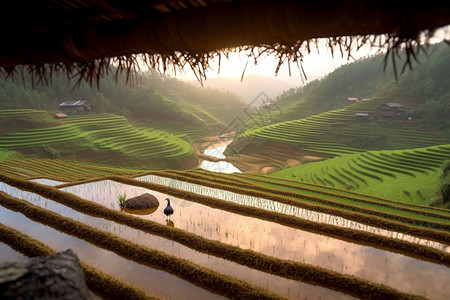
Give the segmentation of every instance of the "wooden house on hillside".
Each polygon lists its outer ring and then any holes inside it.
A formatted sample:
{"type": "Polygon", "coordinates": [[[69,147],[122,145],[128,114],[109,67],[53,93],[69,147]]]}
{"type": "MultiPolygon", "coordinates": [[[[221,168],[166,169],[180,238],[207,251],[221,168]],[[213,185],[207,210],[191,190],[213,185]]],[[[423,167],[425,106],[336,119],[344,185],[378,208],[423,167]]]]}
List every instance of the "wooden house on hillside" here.
{"type": "Polygon", "coordinates": [[[402,118],[404,114],[405,109],[404,109],[403,105],[402,105],[398,103],[385,103],[379,107],[378,110],[378,116],[384,118],[382,117],[389,118],[402,118]]]}
{"type": "Polygon", "coordinates": [[[91,111],[91,105],[86,101],[67,101],[60,104],[59,103],[59,107],[63,112],[67,113],[74,112],[84,112],[91,111]]]}

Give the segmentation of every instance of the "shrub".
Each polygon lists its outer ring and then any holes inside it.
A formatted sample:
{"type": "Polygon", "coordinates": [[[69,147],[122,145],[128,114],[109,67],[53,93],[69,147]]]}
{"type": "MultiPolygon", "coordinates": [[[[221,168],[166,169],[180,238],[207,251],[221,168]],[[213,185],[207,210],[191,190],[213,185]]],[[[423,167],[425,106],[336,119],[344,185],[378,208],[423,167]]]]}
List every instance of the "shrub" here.
{"type": "Polygon", "coordinates": [[[450,183],[448,182],[446,183],[444,183],[441,187],[442,199],[444,203],[446,203],[450,202],[450,183]]]}

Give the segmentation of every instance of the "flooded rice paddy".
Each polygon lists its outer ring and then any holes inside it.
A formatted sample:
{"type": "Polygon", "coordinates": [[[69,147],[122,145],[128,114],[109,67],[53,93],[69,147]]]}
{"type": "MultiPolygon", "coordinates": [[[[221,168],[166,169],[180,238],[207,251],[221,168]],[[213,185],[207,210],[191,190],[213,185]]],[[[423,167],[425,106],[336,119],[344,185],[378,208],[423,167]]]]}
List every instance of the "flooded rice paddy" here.
{"type": "Polygon", "coordinates": [[[348,228],[367,232],[388,237],[423,245],[445,251],[450,253],[450,247],[441,243],[436,242],[393,231],[383,229],[371,226],[337,216],[309,210],[267,199],[247,195],[239,194],[229,191],[209,187],[161,176],[153,175],[146,175],[135,179],[167,186],[188,192],[232,202],[244,206],[250,206],[266,210],[296,217],[315,222],[322,223],[344,228],[348,228]]]}
{"type": "MultiPolygon", "coordinates": [[[[402,291],[435,299],[446,299],[450,292],[447,280],[450,276],[450,271],[448,267],[390,252],[292,228],[275,223],[224,211],[174,197],[170,197],[175,213],[172,217],[173,226],[206,238],[279,258],[301,262],[352,275],[389,286],[402,291]]],[[[0,190],[12,196],[118,236],[141,245],[192,261],[197,264],[265,288],[291,299],[320,298],[347,299],[347,295],[323,288],[253,270],[230,261],[195,251],[176,242],[150,234],[107,220],[86,215],[33,193],[20,190],[0,182],[0,190]]],[[[195,299],[212,299],[217,296],[170,274],[147,267],[125,259],[111,252],[101,249],[86,242],[30,220],[20,214],[8,210],[0,206],[0,222],[14,228],[43,242],[57,250],[65,250],[70,247],[79,255],[80,259],[104,271],[164,298],[177,298],[188,293],[195,299]],[[167,282],[175,283],[180,287],[171,293],[165,289],[167,282]],[[148,283],[150,277],[153,284],[148,283]]],[[[166,225],[166,218],[162,212],[165,206],[165,194],[143,188],[105,180],[61,189],[118,211],[117,195],[125,193],[128,198],[145,193],[151,193],[159,199],[160,205],[153,214],[136,216],[166,225]]],[[[231,197],[219,189],[215,198],[225,198],[243,205],[249,205],[285,213],[297,210],[298,214],[307,214],[321,220],[314,212],[302,212],[297,208],[291,208],[276,202],[268,203],[257,199],[243,200],[243,195],[231,197]]],[[[0,252],[0,262],[22,255],[7,246],[0,244],[5,251],[0,252]]],[[[162,178],[145,176],[139,179],[160,183],[162,178]]],[[[199,193],[211,196],[212,191],[203,186],[199,193]]],[[[180,188],[181,182],[170,180],[169,186],[180,188]]]]}
{"type": "Polygon", "coordinates": [[[75,237],[60,232],[54,229],[31,220],[19,213],[10,211],[0,206],[1,223],[5,225],[16,229],[48,245],[58,251],[63,251],[69,248],[73,249],[81,260],[101,270],[125,281],[131,282],[138,287],[160,297],[172,299],[179,299],[185,297],[193,299],[221,299],[222,297],[204,290],[171,274],[145,266],[123,258],[112,252],[102,249],[75,237]],[[181,288],[173,290],[172,285],[180,286],[181,288]]]}
{"type": "MultiPolygon", "coordinates": [[[[10,246],[0,242],[0,264],[3,262],[7,262],[17,260],[21,260],[27,257],[24,255],[10,247],[10,246]]],[[[1,209],[1,205],[0,207],[1,209]]]]}
{"type": "Polygon", "coordinates": [[[41,184],[51,186],[55,186],[58,185],[67,183],[63,181],[59,181],[45,178],[39,178],[35,179],[31,179],[30,181],[41,184]]]}
{"type": "MultiPolygon", "coordinates": [[[[252,269],[224,259],[219,258],[196,251],[170,240],[134,229],[102,218],[98,218],[83,214],[65,206],[30,192],[23,191],[0,182],[0,189],[17,198],[25,200],[35,205],[49,210],[104,231],[109,232],[132,242],[176,256],[187,259],[199,265],[231,276],[272,291],[290,299],[317,298],[350,299],[350,296],[331,290],[280,277],[252,269]]],[[[117,275],[121,268],[112,266],[105,270],[117,277],[124,279],[140,287],[146,284],[139,275],[141,269],[133,269],[136,263],[132,262],[134,265],[127,265],[127,269],[134,270],[136,278],[132,276],[117,275]]],[[[25,223],[36,223],[22,216],[21,220],[22,226],[18,227],[13,224],[11,226],[27,234],[30,231],[22,231],[25,223]]],[[[66,250],[48,243],[38,233],[30,235],[59,250],[66,250]]],[[[0,206],[0,216],[8,214],[17,215],[17,213],[8,211],[0,206]]],[[[178,298],[179,294],[171,295],[165,293],[164,298],[178,298]]],[[[176,290],[190,288],[179,284],[176,290]]],[[[74,237],[72,242],[87,243],[74,237]]],[[[71,247],[78,253],[81,246],[77,246],[71,247]]],[[[87,256],[90,250],[82,250],[87,256]]],[[[107,261],[99,261],[100,266],[107,261]]],[[[61,239],[58,235],[53,239],[61,239]]],[[[195,296],[195,300],[203,298],[195,296]]],[[[52,229],[55,235],[58,232],[52,229]]],[[[68,235],[62,234],[66,239],[68,235]]],[[[108,258],[109,253],[103,257],[108,258]]],[[[4,224],[9,226],[11,222],[4,224]]],[[[83,260],[83,256],[79,256],[83,260]]]]}
{"type": "MultiPolygon", "coordinates": [[[[395,253],[352,243],[329,237],[292,228],[275,223],[211,208],[203,205],[174,197],[170,197],[175,213],[172,217],[173,226],[206,238],[279,258],[292,260],[322,267],[331,270],[352,275],[389,286],[412,294],[425,295],[434,299],[445,299],[450,293],[450,288],[446,283],[445,278],[450,278],[450,271],[448,267],[420,260],[395,253]],[[434,280],[424,280],[424,278],[434,278],[434,280]]],[[[139,217],[163,224],[167,224],[163,212],[165,205],[166,194],[139,187],[126,185],[106,180],[61,189],[113,209],[118,209],[117,200],[117,194],[126,193],[127,197],[131,197],[144,193],[151,193],[159,199],[161,204],[154,213],[147,215],[139,215],[139,217]]],[[[174,242],[156,237],[149,239],[148,234],[137,231],[133,233],[130,228],[113,223],[106,226],[112,226],[112,232],[121,236],[127,236],[139,244],[148,239],[148,246],[160,249],[165,252],[200,261],[200,254],[195,252],[187,253],[187,248],[174,242]]],[[[210,257],[208,262],[200,263],[209,268],[215,265],[218,271],[228,274],[234,266],[228,262],[220,263],[210,257]]],[[[264,285],[264,280],[269,283],[267,279],[253,281],[253,284],[264,285]]],[[[82,216],[82,222],[92,224],[82,216]]],[[[49,203],[42,205],[49,209],[49,203]]],[[[295,295],[295,286],[292,290],[295,295]]],[[[61,209],[57,212],[62,213],[61,209]]]]}

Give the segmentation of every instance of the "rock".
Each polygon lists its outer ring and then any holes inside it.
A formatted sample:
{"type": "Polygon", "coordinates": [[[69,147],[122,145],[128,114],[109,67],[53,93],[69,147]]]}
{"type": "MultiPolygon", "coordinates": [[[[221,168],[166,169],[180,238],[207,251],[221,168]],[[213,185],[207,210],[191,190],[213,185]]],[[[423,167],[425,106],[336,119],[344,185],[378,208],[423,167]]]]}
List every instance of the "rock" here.
{"type": "Polygon", "coordinates": [[[124,206],[125,209],[142,209],[155,208],[159,206],[159,202],[157,198],[153,195],[148,193],[144,193],[144,194],[131,198],[125,201],[124,206]]]}
{"type": "Polygon", "coordinates": [[[83,270],[75,253],[71,249],[44,257],[31,258],[26,260],[3,263],[0,264],[0,299],[90,299],[90,294],[86,285],[84,274],[83,270]]]}

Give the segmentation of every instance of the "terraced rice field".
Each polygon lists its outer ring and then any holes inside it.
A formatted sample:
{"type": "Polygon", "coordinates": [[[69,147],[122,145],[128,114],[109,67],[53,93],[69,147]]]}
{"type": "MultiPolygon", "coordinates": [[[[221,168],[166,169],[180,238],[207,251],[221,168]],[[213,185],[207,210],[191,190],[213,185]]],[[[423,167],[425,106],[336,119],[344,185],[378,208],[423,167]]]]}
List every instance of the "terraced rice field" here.
{"type": "Polygon", "coordinates": [[[9,109],[7,110],[0,110],[0,116],[4,117],[7,116],[28,115],[31,114],[43,114],[48,112],[43,110],[27,109],[9,109]]]}
{"type": "Polygon", "coordinates": [[[427,204],[427,199],[431,199],[439,186],[440,168],[445,161],[450,159],[450,145],[433,146],[433,147],[399,150],[370,151],[362,153],[347,155],[312,164],[308,164],[279,171],[270,175],[274,177],[294,180],[358,192],[414,204],[427,204]]]}
{"type": "Polygon", "coordinates": [[[446,143],[445,139],[434,134],[425,128],[420,128],[407,122],[397,122],[389,125],[366,123],[358,123],[358,126],[351,126],[356,122],[354,113],[373,113],[386,99],[376,98],[371,100],[353,104],[341,109],[334,110],[296,120],[287,121],[247,130],[238,138],[243,139],[259,139],[276,141],[300,145],[304,151],[320,156],[331,157],[365,151],[366,147],[358,146],[362,139],[368,139],[372,145],[380,141],[386,142],[387,149],[399,148],[395,145],[401,144],[401,148],[410,148],[423,147],[442,144],[446,143]]]}
{"type": "Polygon", "coordinates": [[[90,145],[95,148],[104,151],[110,151],[122,153],[123,155],[132,156],[142,159],[152,158],[156,157],[161,158],[170,158],[187,156],[193,153],[193,149],[191,145],[177,136],[166,131],[149,128],[139,129],[128,123],[126,118],[110,114],[99,114],[93,115],[74,116],[63,120],[61,125],[52,127],[31,129],[4,135],[0,137],[0,150],[7,150],[22,149],[28,147],[48,145],[56,145],[71,141],[75,141],[81,144],[90,145]]]}
{"type": "Polygon", "coordinates": [[[0,240],[0,260],[36,255],[31,249],[45,253],[73,248],[83,263],[89,288],[101,297],[111,297],[106,284],[114,284],[115,296],[120,298],[145,297],[212,299],[216,298],[289,299],[413,298],[447,299],[450,292],[447,280],[450,276],[450,211],[418,206],[409,206],[384,199],[329,188],[260,176],[243,174],[216,174],[200,170],[182,171],[162,170],[145,174],[131,171],[119,175],[113,170],[96,168],[83,178],[89,181],[70,180],[69,166],[59,162],[66,174],[65,180],[44,167],[29,172],[25,161],[21,168],[0,174],[0,240]],[[153,194],[161,201],[158,209],[150,214],[133,214],[119,211],[116,195],[124,192],[129,198],[146,192],[153,194]],[[175,213],[168,223],[162,212],[166,196],[171,198],[175,213]]]}

